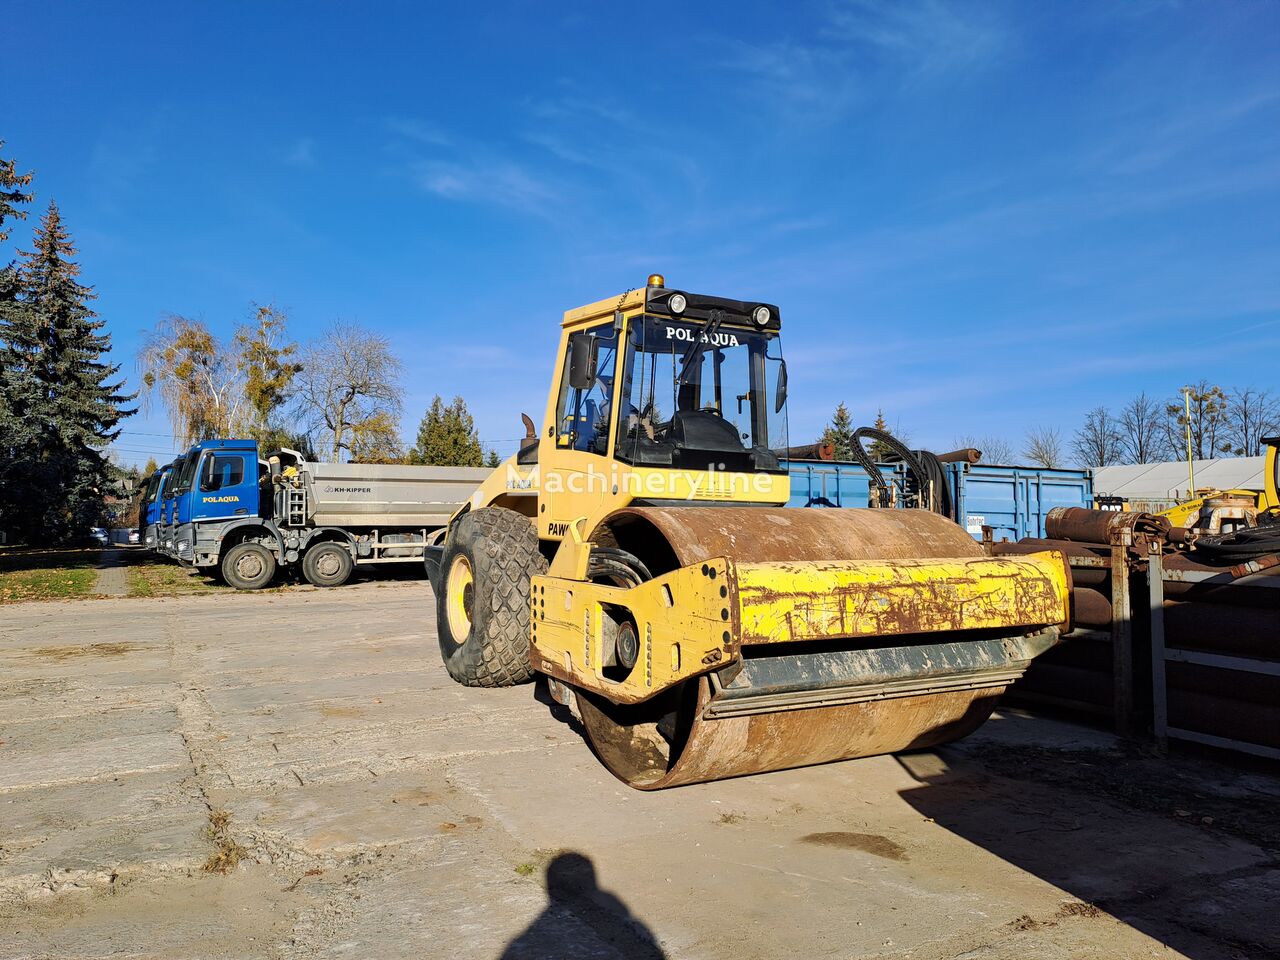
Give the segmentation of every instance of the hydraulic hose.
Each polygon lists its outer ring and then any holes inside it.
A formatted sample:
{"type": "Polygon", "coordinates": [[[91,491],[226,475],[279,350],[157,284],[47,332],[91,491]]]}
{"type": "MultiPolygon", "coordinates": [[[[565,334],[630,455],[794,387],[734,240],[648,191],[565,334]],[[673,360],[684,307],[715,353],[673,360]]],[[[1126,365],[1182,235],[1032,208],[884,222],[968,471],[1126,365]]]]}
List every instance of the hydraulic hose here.
{"type": "Polygon", "coordinates": [[[1280,515],[1273,511],[1269,510],[1258,516],[1258,526],[1223,534],[1203,536],[1195,540],[1193,553],[1205,555],[1209,560],[1238,562],[1273,554],[1280,554],[1280,515]]]}
{"type": "Polygon", "coordinates": [[[616,582],[621,581],[627,585],[636,586],[653,578],[652,574],[645,564],[636,556],[628,552],[617,548],[593,546],[588,563],[587,575],[589,580],[607,579],[616,582]]]}
{"type": "Polygon", "coordinates": [[[928,451],[912,451],[889,433],[872,427],[861,427],[854,431],[851,442],[851,449],[854,460],[866,471],[874,492],[874,505],[887,508],[891,502],[890,490],[878,466],[863,446],[864,438],[888,448],[904,465],[915,481],[921,506],[934,512],[951,517],[951,502],[945,472],[937,456],[928,451]]]}

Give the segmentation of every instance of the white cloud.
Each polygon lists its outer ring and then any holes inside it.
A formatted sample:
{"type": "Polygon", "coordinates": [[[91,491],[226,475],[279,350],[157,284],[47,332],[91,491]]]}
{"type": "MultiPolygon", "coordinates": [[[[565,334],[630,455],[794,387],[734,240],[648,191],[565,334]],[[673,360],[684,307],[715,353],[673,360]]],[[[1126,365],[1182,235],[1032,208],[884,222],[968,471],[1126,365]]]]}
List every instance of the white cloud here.
{"type": "Polygon", "coordinates": [[[423,145],[447,147],[453,145],[453,138],[435,124],[417,118],[397,117],[390,117],[385,120],[387,128],[394,133],[403,138],[423,145]]]}
{"type": "Polygon", "coordinates": [[[947,5],[936,0],[913,2],[874,3],[869,0],[848,0],[832,7],[826,32],[834,41],[870,49],[909,64],[912,70],[922,73],[942,73],[985,65],[1002,52],[1008,42],[1008,34],[980,4],[947,5]]]}
{"type": "Polygon", "coordinates": [[[506,158],[497,147],[468,142],[454,136],[431,123],[413,118],[398,117],[387,119],[386,125],[395,135],[393,146],[399,153],[408,155],[403,165],[413,183],[424,192],[450,201],[490,205],[535,215],[548,215],[559,200],[559,193],[549,178],[541,176],[526,166],[506,158]]]}
{"type": "Polygon", "coordinates": [[[730,51],[723,65],[746,76],[762,95],[792,119],[811,120],[817,117],[833,120],[867,98],[887,80],[879,68],[890,67],[889,83],[902,85],[988,67],[1004,53],[1011,42],[1007,32],[984,7],[972,3],[955,9],[934,0],[878,3],[867,0],[848,0],[830,5],[827,16],[812,39],[781,38],[765,44],[750,44],[727,38],[716,41],[730,51]]]}
{"type": "Polygon", "coordinates": [[[475,155],[462,160],[419,160],[412,165],[414,178],[419,187],[427,192],[449,200],[482,203],[508,208],[527,213],[548,214],[557,201],[557,192],[551,185],[513,162],[491,160],[475,155]]]}

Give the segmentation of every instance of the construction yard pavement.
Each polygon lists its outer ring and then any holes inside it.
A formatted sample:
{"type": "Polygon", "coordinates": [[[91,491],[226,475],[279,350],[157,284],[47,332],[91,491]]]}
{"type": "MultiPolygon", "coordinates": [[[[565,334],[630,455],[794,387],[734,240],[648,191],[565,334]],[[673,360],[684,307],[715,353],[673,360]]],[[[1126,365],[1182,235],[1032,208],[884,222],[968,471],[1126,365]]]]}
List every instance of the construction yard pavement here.
{"type": "Polygon", "coordinates": [[[336,590],[15,604],[0,609],[0,957],[713,958],[1248,958],[1280,955],[1280,873],[1274,829],[1280,780],[1264,771],[1158,758],[1088,728],[1014,714],[996,719],[965,742],[925,753],[864,760],[645,794],[619,784],[598,764],[572,724],[552,714],[533,688],[466,690],[447,678],[435,647],[434,606],[424,582],[370,582],[336,590]]]}

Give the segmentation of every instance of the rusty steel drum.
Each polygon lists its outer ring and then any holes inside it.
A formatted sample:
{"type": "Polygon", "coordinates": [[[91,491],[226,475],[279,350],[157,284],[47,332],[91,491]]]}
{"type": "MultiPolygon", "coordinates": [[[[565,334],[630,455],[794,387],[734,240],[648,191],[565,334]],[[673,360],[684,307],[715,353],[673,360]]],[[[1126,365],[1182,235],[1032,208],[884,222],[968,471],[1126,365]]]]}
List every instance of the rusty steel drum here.
{"type": "MultiPolygon", "coordinates": [[[[643,704],[624,706],[578,691],[578,707],[590,746],[612,773],[633,787],[649,790],[931,746],[967,735],[985,722],[1004,686],[954,690],[739,716],[709,717],[718,693],[716,680],[705,674],[643,704]]],[[[981,557],[981,548],[960,526],[937,514],[914,510],[889,510],[680,507],[630,507],[608,515],[591,535],[594,542],[620,546],[645,558],[655,574],[720,556],[739,562],[874,560],[981,557]]]]}

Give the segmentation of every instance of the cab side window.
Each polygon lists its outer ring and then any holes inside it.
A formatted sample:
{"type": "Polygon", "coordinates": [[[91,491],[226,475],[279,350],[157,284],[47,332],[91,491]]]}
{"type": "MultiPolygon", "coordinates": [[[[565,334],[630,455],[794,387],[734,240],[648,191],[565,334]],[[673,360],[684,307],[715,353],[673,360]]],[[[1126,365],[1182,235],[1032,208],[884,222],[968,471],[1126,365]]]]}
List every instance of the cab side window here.
{"type": "Polygon", "coordinates": [[[240,484],[244,479],[244,460],[242,456],[234,455],[213,455],[206,460],[201,482],[201,491],[210,492],[240,484]]]}
{"type": "Polygon", "coordinates": [[[557,446],[603,455],[607,453],[617,354],[618,337],[612,323],[575,334],[571,337],[562,377],[557,416],[557,446]],[[589,386],[585,388],[572,388],[569,373],[574,341],[589,337],[595,339],[595,370],[589,386]]]}

